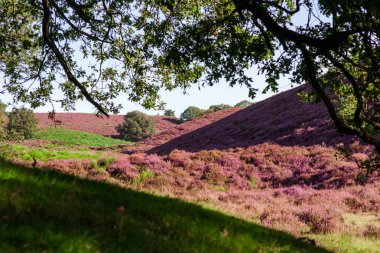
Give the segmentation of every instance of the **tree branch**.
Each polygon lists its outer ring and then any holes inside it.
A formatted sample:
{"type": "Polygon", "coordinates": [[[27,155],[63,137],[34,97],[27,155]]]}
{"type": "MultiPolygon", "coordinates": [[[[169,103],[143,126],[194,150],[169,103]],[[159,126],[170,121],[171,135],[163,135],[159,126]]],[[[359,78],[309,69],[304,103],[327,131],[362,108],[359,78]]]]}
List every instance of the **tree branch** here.
{"type": "Polygon", "coordinates": [[[309,35],[302,34],[281,26],[271,17],[267,10],[260,5],[258,0],[249,1],[243,2],[237,0],[233,0],[235,6],[239,9],[245,9],[249,11],[265,25],[269,31],[273,34],[280,40],[286,40],[294,42],[296,44],[305,44],[316,48],[322,50],[332,50],[340,47],[341,44],[347,41],[349,36],[357,32],[358,31],[339,31],[335,32],[328,36],[322,39],[308,36],[309,35]]]}
{"type": "Polygon", "coordinates": [[[63,68],[69,80],[70,81],[77,87],[88,101],[92,104],[102,113],[107,116],[109,116],[108,114],[100,104],[96,102],[88,92],[84,86],[78,81],[71,71],[63,56],[55,44],[50,37],[49,32],[49,26],[51,14],[50,11],[49,0],[42,0],[44,13],[43,20],[42,31],[44,40],[53,52],[56,57],[63,68]]]}
{"type": "MultiPolygon", "coordinates": [[[[80,29],[70,21],[59,6],[53,1],[51,1],[51,4],[57,12],[73,29],[74,30],[83,35],[91,39],[96,41],[100,41],[102,42],[105,40],[93,35],[86,32],[81,29],[80,29]]],[[[106,41],[108,42],[106,43],[112,43],[110,42],[106,41]]]]}

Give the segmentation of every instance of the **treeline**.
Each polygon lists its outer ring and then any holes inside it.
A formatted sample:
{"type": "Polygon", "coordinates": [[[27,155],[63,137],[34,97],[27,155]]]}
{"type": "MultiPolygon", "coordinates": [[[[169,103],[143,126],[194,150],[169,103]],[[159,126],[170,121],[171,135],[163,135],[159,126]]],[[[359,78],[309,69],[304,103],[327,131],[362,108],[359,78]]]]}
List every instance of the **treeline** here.
{"type": "MultiPolygon", "coordinates": [[[[218,111],[235,107],[246,107],[252,105],[253,103],[247,100],[243,100],[238,103],[234,106],[233,106],[226,104],[211,105],[208,109],[202,109],[198,107],[194,106],[190,106],[183,111],[180,116],[180,118],[183,122],[190,121],[201,116],[218,111]]],[[[175,111],[170,109],[164,111],[164,116],[168,116],[175,117],[175,111]]]]}

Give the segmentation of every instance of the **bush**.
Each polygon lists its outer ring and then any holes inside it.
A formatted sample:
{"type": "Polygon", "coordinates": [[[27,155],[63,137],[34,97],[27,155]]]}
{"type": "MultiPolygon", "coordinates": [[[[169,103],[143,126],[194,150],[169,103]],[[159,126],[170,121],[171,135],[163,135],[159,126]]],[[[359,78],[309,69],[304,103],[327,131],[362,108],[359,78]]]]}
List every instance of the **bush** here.
{"type": "Polygon", "coordinates": [[[116,127],[118,132],[124,140],[133,141],[139,141],[145,139],[154,134],[155,130],[155,124],[153,119],[149,116],[141,112],[137,111],[133,111],[124,116],[124,123],[116,127]]]}
{"type": "Polygon", "coordinates": [[[168,109],[164,111],[164,116],[175,117],[175,111],[170,109],[168,109]]]}
{"type": "Polygon", "coordinates": [[[247,107],[253,104],[253,103],[247,100],[243,100],[239,102],[233,107],[247,107]]]}
{"type": "Polygon", "coordinates": [[[34,115],[33,110],[25,108],[13,108],[11,112],[10,112],[8,116],[9,120],[6,127],[8,138],[12,140],[19,140],[32,139],[35,135],[37,131],[37,124],[38,122],[34,115]]]}
{"type": "Polygon", "coordinates": [[[209,107],[208,111],[214,112],[227,109],[231,108],[231,106],[227,104],[219,104],[217,105],[213,105],[209,107]]]}
{"type": "Polygon", "coordinates": [[[205,111],[195,106],[190,106],[180,115],[181,120],[186,121],[190,121],[194,119],[203,115],[205,111]]]}

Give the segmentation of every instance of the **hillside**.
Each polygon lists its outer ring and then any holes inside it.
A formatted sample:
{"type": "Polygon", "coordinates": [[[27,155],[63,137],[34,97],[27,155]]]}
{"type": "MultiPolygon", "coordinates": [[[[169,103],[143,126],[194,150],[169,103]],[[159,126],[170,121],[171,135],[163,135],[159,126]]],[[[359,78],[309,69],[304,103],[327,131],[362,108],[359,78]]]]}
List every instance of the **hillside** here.
{"type": "MultiPolygon", "coordinates": [[[[122,123],[124,115],[112,115],[108,118],[103,116],[104,117],[97,117],[96,114],[86,113],[56,113],[56,120],[62,122],[58,125],[62,128],[71,130],[75,130],[92,133],[105,136],[115,137],[119,136],[116,130],[116,126],[122,123]]],[[[157,133],[161,132],[170,128],[176,125],[176,119],[171,117],[159,116],[151,116],[155,119],[157,133]]],[[[48,113],[34,113],[39,122],[38,125],[41,128],[45,128],[50,126],[54,126],[53,122],[48,117],[48,113]]]]}
{"type": "Polygon", "coordinates": [[[246,147],[267,142],[274,143],[286,146],[309,146],[319,144],[331,145],[332,146],[342,142],[347,143],[353,141],[353,137],[349,136],[340,136],[330,121],[326,110],[323,104],[307,104],[300,101],[296,94],[305,87],[301,86],[279,94],[246,108],[242,109],[237,108],[228,110],[220,111],[174,127],[168,130],[139,143],[137,147],[138,151],[146,151],[150,153],[156,153],[165,154],[175,149],[179,149],[196,152],[194,151],[217,149],[222,150],[230,148],[242,147],[246,147]]]}

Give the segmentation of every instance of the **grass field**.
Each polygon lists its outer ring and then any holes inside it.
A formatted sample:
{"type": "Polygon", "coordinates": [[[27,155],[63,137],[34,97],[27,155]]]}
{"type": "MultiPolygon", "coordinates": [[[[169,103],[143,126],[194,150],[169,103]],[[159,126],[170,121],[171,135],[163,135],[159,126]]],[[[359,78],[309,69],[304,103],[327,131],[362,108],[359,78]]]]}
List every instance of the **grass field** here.
{"type": "Polygon", "coordinates": [[[178,200],[155,196],[97,182],[83,180],[70,176],[50,171],[19,167],[0,161],[0,252],[190,252],[327,252],[286,234],[259,226],[178,200]]]}
{"type": "Polygon", "coordinates": [[[86,132],[71,130],[60,128],[55,128],[51,127],[42,130],[38,132],[35,138],[36,139],[40,140],[61,141],[68,145],[72,145],[95,146],[112,146],[119,145],[132,144],[131,142],[123,141],[125,140],[116,139],[86,132]]]}

